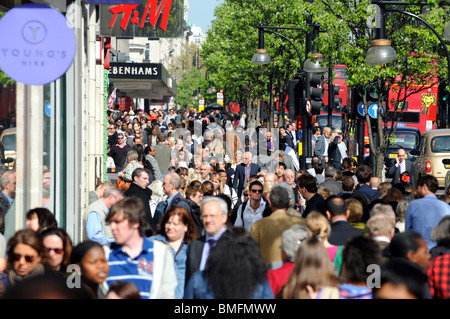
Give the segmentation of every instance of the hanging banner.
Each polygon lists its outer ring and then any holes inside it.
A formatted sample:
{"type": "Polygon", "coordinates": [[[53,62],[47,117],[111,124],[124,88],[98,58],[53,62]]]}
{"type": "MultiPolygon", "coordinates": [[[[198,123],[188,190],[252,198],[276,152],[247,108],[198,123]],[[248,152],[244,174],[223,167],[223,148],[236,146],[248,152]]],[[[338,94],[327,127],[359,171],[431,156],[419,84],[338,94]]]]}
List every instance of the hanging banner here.
{"type": "Polygon", "coordinates": [[[76,46],[75,36],[66,18],[57,10],[41,4],[26,4],[9,10],[0,21],[0,68],[12,79],[27,85],[42,85],[50,83],[63,76],[72,63],[75,54],[76,46]]]}

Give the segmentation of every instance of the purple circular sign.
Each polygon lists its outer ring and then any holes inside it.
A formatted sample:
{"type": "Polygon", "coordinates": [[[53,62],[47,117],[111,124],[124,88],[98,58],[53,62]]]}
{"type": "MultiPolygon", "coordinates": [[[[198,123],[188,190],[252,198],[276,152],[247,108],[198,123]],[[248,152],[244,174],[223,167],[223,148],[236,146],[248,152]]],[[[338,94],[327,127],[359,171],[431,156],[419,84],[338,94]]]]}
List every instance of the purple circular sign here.
{"type": "Polygon", "coordinates": [[[28,85],[43,85],[55,81],[65,73],[72,63],[75,54],[76,44],[74,33],[63,14],[48,6],[37,4],[27,4],[9,10],[0,21],[0,67],[6,75],[18,82],[28,85]]]}

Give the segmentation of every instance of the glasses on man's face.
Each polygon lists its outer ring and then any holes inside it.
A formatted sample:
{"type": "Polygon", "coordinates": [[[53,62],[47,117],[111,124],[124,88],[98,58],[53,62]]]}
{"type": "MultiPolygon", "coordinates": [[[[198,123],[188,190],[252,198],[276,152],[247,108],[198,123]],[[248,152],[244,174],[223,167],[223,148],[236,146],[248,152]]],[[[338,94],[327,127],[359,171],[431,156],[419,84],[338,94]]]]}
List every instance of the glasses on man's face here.
{"type": "Polygon", "coordinates": [[[119,141],[120,140],[124,139],[124,137],[118,137],[119,141]]]}
{"type": "Polygon", "coordinates": [[[264,191],[261,189],[252,189],[251,192],[254,193],[261,193],[264,191]]]}
{"type": "Polygon", "coordinates": [[[28,263],[32,263],[34,260],[35,256],[26,255],[14,254],[12,256],[12,260],[15,262],[20,261],[23,256],[25,260],[28,263]]]}
{"type": "Polygon", "coordinates": [[[244,197],[247,197],[251,195],[247,193],[244,193],[244,197]]]}
{"type": "Polygon", "coordinates": [[[61,248],[47,248],[47,251],[50,252],[53,250],[55,254],[59,254],[58,255],[63,253],[65,251],[61,248]]]}

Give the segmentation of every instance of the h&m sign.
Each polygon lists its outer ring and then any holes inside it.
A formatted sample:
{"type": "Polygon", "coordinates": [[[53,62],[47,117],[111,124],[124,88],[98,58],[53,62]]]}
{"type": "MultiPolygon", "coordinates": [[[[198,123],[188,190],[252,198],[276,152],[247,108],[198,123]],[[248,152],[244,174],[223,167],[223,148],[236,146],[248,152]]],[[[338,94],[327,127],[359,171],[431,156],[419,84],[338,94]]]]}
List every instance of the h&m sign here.
{"type": "Polygon", "coordinates": [[[100,35],[106,37],[148,37],[152,38],[174,37],[178,37],[183,34],[184,20],[184,5],[182,0],[142,0],[142,4],[119,4],[110,6],[104,5],[100,7],[100,35]]]}

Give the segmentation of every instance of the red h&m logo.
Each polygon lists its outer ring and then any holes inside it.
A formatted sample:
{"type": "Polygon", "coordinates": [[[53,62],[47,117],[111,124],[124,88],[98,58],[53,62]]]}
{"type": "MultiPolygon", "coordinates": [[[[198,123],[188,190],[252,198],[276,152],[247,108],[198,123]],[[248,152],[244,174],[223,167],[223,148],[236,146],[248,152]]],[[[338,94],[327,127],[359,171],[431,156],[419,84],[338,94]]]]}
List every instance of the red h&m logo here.
{"type": "Polygon", "coordinates": [[[137,4],[132,5],[121,4],[110,7],[109,9],[113,14],[109,28],[112,28],[114,25],[118,14],[123,14],[120,26],[121,30],[125,30],[131,18],[131,24],[139,24],[139,28],[142,29],[146,20],[148,14],[149,16],[149,22],[152,27],[155,27],[157,20],[161,13],[162,9],[163,9],[162,17],[160,27],[164,31],[166,31],[168,20],[169,15],[172,3],[172,0],[162,0],[158,8],[158,0],[148,0],[144,11],[141,17],[139,17],[139,11],[135,10],[138,6],[137,4]]]}

